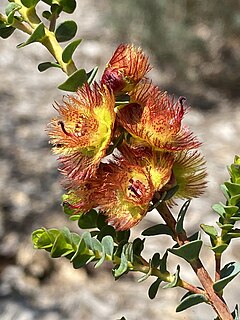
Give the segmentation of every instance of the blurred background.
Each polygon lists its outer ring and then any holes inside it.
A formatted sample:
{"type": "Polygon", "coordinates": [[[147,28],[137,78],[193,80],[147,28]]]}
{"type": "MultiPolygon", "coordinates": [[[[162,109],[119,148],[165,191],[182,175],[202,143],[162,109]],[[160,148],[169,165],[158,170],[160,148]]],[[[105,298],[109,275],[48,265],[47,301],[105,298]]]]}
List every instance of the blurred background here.
{"type": "MultiPolygon", "coordinates": [[[[5,320],[94,320],[98,319],[115,320],[124,316],[129,320],[154,320],[165,319],[206,320],[215,317],[209,307],[201,305],[175,315],[175,306],[184,292],[180,289],[161,289],[153,302],[148,298],[147,290],[153,279],[137,284],[138,274],[130,275],[116,282],[111,275],[111,268],[107,265],[97,270],[93,268],[74,270],[68,261],[62,259],[50,260],[47,253],[33,250],[30,236],[33,230],[42,226],[60,228],[67,224],[71,230],[77,230],[76,224],[68,221],[62,212],[60,201],[62,191],[55,157],[51,153],[45,129],[48,122],[56,114],[52,106],[54,101],[61,101],[63,92],[55,88],[66,79],[59,70],[51,69],[40,75],[36,67],[39,62],[52,60],[47,51],[38,43],[16,50],[16,45],[26,40],[26,36],[16,31],[8,40],[0,39],[0,232],[0,319],[5,320]]],[[[200,223],[214,224],[217,216],[212,212],[211,205],[222,200],[219,184],[228,178],[226,165],[231,163],[235,154],[240,154],[240,0],[179,0],[124,0],[120,1],[100,0],[80,0],[73,18],[79,26],[78,37],[85,39],[74,56],[76,64],[89,70],[96,65],[100,66],[99,78],[104,67],[119,43],[132,43],[143,48],[150,58],[153,69],[150,74],[156,84],[171,94],[186,96],[191,109],[184,120],[203,142],[202,152],[206,155],[208,174],[208,188],[203,197],[192,202],[187,219],[187,228],[190,233],[197,230],[200,223]]],[[[148,259],[156,250],[162,255],[170,242],[166,236],[147,239],[145,255],[148,259]]],[[[226,299],[233,310],[239,296],[239,285],[237,280],[226,289],[226,299]]],[[[139,236],[143,229],[161,220],[156,214],[151,213],[133,231],[133,236],[139,236]]],[[[239,244],[235,243],[225,255],[225,262],[240,259],[239,244]]],[[[205,247],[203,261],[213,275],[213,257],[205,247]]],[[[193,273],[189,270],[183,278],[198,285],[193,273]]],[[[171,257],[173,265],[181,264],[182,268],[188,270],[183,262],[171,257]]],[[[0,12],[4,11],[8,0],[0,0],[0,12]]],[[[175,208],[173,212],[178,213],[179,208],[175,208]]]]}

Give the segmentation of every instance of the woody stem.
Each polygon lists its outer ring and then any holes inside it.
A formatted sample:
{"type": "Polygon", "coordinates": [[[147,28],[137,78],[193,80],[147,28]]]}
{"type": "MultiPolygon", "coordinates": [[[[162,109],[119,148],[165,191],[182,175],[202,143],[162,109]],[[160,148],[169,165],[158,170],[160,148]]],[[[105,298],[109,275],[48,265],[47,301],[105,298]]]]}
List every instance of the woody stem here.
{"type": "MultiPolygon", "coordinates": [[[[224,301],[220,298],[213,288],[213,281],[199,258],[189,261],[190,264],[206,292],[207,297],[212,307],[218,316],[220,320],[234,320],[227,306],[224,301]]],[[[176,221],[166,204],[162,201],[157,208],[158,211],[166,223],[171,229],[176,240],[179,246],[181,246],[189,242],[185,232],[177,233],[176,228],[176,221]]]]}

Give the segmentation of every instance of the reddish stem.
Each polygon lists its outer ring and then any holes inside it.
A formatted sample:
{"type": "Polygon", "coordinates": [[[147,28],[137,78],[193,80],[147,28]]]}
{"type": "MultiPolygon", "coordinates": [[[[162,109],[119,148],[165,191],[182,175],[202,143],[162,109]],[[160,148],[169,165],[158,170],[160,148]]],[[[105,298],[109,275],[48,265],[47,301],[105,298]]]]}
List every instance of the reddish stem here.
{"type": "MultiPolygon", "coordinates": [[[[213,289],[213,281],[208,273],[204,267],[200,259],[197,259],[189,262],[191,266],[201,283],[206,292],[209,302],[214,310],[218,316],[220,320],[234,320],[227,306],[224,302],[213,289]]],[[[173,233],[175,239],[180,246],[189,242],[185,232],[179,233],[176,232],[176,221],[166,204],[163,201],[157,208],[160,214],[166,223],[171,229],[173,233]]],[[[216,266],[220,273],[220,268],[217,261],[216,262],[216,266]]]]}

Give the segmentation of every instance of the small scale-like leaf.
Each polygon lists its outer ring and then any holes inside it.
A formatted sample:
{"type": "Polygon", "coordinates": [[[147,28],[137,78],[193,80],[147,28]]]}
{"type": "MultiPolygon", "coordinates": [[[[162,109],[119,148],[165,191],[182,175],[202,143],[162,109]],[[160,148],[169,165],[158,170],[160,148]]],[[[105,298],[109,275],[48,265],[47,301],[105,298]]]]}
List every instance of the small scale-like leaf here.
{"type": "Polygon", "coordinates": [[[168,251],[166,251],[163,257],[160,262],[160,272],[164,274],[164,273],[168,272],[167,269],[167,265],[168,251]]]}
{"type": "Polygon", "coordinates": [[[131,232],[130,230],[127,230],[123,231],[117,231],[116,234],[116,241],[119,243],[123,241],[126,242],[129,240],[131,232]]]}
{"type": "Polygon", "coordinates": [[[215,282],[213,286],[214,290],[218,292],[222,291],[224,287],[240,273],[240,263],[234,262],[229,262],[231,263],[226,264],[220,272],[221,278],[221,279],[215,282]]]}
{"type": "Polygon", "coordinates": [[[21,0],[22,4],[26,7],[28,8],[35,7],[39,1],[40,0],[21,0]]]}
{"type": "Polygon", "coordinates": [[[36,28],[32,34],[28,39],[27,41],[17,46],[19,48],[21,48],[32,43],[37,42],[41,42],[45,36],[45,28],[43,24],[44,23],[40,23],[37,28],[36,28]]]}
{"type": "Polygon", "coordinates": [[[0,24],[0,37],[4,39],[6,39],[12,35],[12,34],[15,30],[15,28],[11,26],[6,26],[2,24],[0,24]]]}
{"type": "Polygon", "coordinates": [[[10,26],[12,24],[14,20],[14,16],[15,12],[22,8],[22,6],[16,3],[12,2],[8,4],[5,10],[5,12],[7,16],[7,22],[10,26]]]}
{"type": "Polygon", "coordinates": [[[82,39],[77,39],[79,40],[76,40],[67,45],[63,51],[62,55],[62,59],[64,63],[68,63],[72,58],[72,56],[74,52],[80,43],[81,43],[82,39]]]}
{"type": "Polygon", "coordinates": [[[52,15],[51,12],[50,12],[46,10],[42,12],[42,15],[45,19],[50,20],[52,15]]]}
{"type": "Polygon", "coordinates": [[[223,218],[224,218],[225,214],[225,210],[223,205],[220,203],[216,204],[215,203],[212,207],[213,210],[217,213],[223,218]]]}
{"type": "Polygon", "coordinates": [[[156,268],[159,267],[161,262],[160,255],[159,253],[155,253],[152,258],[151,261],[151,266],[156,268]]]}
{"type": "Polygon", "coordinates": [[[38,69],[41,73],[42,72],[52,67],[61,68],[61,67],[58,63],[48,62],[42,62],[44,63],[40,63],[38,66],[38,69]]]}
{"type": "Polygon", "coordinates": [[[231,313],[233,317],[233,320],[239,320],[239,310],[238,305],[236,305],[234,311],[231,313]]]}
{"type": "Polygon", "coordinates": [[[109,235],[110,236],[114,238],[115,238],[116,234],[116,233],[115,229],[111,226],[110,225],[106,225],[106,226],[102,228],[99,232],[97,237],[99,241],[100,240],[101,241],[104,237],[109,235]]]}
{"type": "Polygon", "coordinates": [[[81,215],[78,221],[78,226],[82,229],[88,229],[95,228],[97,226],[97,222],[98,214],[95,209],[91,209],[90,211],[83,215],[81,215]]]}
{"type": "Polygon", "coordinates": [[[200,294],[191,294],[189,295],[181,301],[177,308],[176,307],[176,312],[180,312],[189,308],[193,306],[204,302],[207,303],[208,301],[206,297],[204,295],[200,294]]]}
{"type": "Polygon", "coordinates": [[[67,20],[69,21],[65,21],[58,25],[58,26],[55,32],[55,35],[58,42],[63,42],[71,40],[76,34],[77,30],[77,26],[76,22],[72,20],[67,20]]]}
{"type": "Polygon", "coordinates": [[[104,247],[104,250],[107,256],[112,257],[114,250],[114,245],[113,238],[110,236],[105,236],[102,240],[101,242],[103,247],[104,247]]]}
{"type": "Polygon", "coordinates": [[[170,252],[182,258],[187,261],[192,261],[198,258],[203,243],[202,240],[197,240],[190,242],[183,245],[181,247],[169,249],[170,252]]]}
{"type": "Polygon", "coordinates": [[[213,250],[216,254],[220,254],[222,253],[227,249],[228,245],[229,244],[224,243],[223,244],[219,244],[211,248],[211,250],[213,250]]]}
{"type": "Polygon", "coordinates": [[[183,233],[184,231],[183,224],[185,216],[187,212],[188,208],[190,204],[190,200],[187,200],[183,205],[181,208],[177,218],[176,228],[176,232],[179,233],[183,233]]]}
{"type": "Polygon", "coordinates": [[[204,224],[202,224],[200,225],[204,232],[210,236],[211,238],[215,239],[217,237],[218,233],[215,227],[213,226],[208,225],[204,224]]]}
{"type": "Polygon", "coordinates": [[[78,70],[68,77],[66,81],[58,86],[58,88],[65,91],[69,91],[74,92],[85,83],[87,82],[87,75],[85,70],[84,69],[80,69],[78,70]]]}
{"type": "Polygon", "coordinates": [[[62,255],[66,255],[75,251],[73,249],[71,245],[66,241],[66,239],[62,233],[60,233],[56,239],[53,245],[51,252],[51,257],[54,258],[61,257],[62,255]]]}
{"type": "Polygon", "coordinates": [[[91,262],[91,261],[95,259],[95,258],[96,257],[92,256],[86,254],[82,254],[84,255],[78,255],[73,261],[73,267],[76,269],[80,268],[86,265],[91,262]]]}
{"type": "Polygon", "coordinates": [[[83,233],[82,236],[83,241],[84,239],[85,244],[88,249],[92,250],[93,246],[92,239],[90,232],[87,231],[83,233]]]}
{"type": "Polygon", "coordinates": [[[73,13],[76,7],[76,0],[58,0],[59,3],[62,7],[64,12],[69,13],[69,14],[73,13]]]}
{"type": "Polygon", "coordinates": [[[156,281],[153,282],[148,291],[148,294],[150,299],[154,299],[158,291],[160,285],[162,281],[161,279],[157,278],[156,281]]]}
{"type": "Polygon", "coordinates": [[[124,274],[128,269],[128,261],[123,251],[121,255],[121,260],[120,264],[117,269],[114,270],[114,276],[117,278],[124,274]]]}
{"type": "Polygon", "coordinates": [[[173,236],[173,234],[170,228],[165,224],[158,224],[144,230],[142,233],[143,236],[153,236],[157,235],[164,234],[168,235],[173,236]]]}
{"type": "Polygon", "coordinates": [[[230,182],[226,182],[224,183],[231,197],[234,196],[239,195],[240,193],[240,184],[230,182]]]}
{"type": "Polygon", "coordinates": [[[133,252],[136,256],[140,256],[140,255],[144,248],[144,242],[146,241],[139,238],[135,238],[137,239],[134,239],[132,247],[133,251],[133,252]]]}
{"type": "Polygon", "coordinates": [[[217,222],[218,225],[222,230],[229,231],[234,227],[234,225],[229,223],[225,224],[221,224],[220,222],[217,222]]]}
{"type": "Polygon", "coordinates": [[[179,273],[180,275],[180,267],[178,264],[176,272],[174,275],[173,281],[163,286],[163,289],[168,288],[170,288],[177,287],[180,279],[179,273]]]}
{"type": "Polygon", "coordinates": [[[229,205],[234,206],[238,206],[240,202],[240,194],[233,196],[229,199],[229,205]]]}

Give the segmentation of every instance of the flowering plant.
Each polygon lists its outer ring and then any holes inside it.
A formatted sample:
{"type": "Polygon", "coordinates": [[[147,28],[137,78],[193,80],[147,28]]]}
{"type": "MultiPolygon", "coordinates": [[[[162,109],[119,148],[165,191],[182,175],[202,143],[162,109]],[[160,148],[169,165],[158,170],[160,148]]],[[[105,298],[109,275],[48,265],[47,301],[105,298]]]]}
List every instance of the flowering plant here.
{"type": "Polygon", "coordinates": [[[60,43],[71,40],[76,35],[77,25],[73,20],[65,21],[56,27],[56,22],[62,11],[71,14],[75,9],[76,5],[75,0],[12,0],[7,6],[5,15],[0,14],[0,37],[7,38],[17,29],[29,34],[29,38],[21,47],[38,41],[47,48],[56,61],[41,63],[38,67],[41,72],[50,67],[60,68],[69,77],[59,88],[73,93],[64,96],[61,102],[54,105],[58,115],[51,120],[47,128],[53,153],[58,155],[59,170],[63,176],[63,185],[66,191],[62,198],[63,210],[70,220],[77,221],[81,234],[71,232],[65,227],[59,230],[55,228],[48,229],[42,228],[34,231],[32,237],[35,248],[47,250],[53,258],[64,257],[70,260],[74,268],[80,268],[94,261],[96,269],[105,261],[112,262],[115,280],[133,270],[144,274],[140,282],[151,276],[156,277],[148,292],[151,299],[155,298],[160,285],[165,282],[161,288],[183,287],[187,292],[176,309],[179,312],[200,303],[208,303],[216,313],[218,320],[238,319],[238,307],[231,314],[223,297],[223,289],[240,271],[240,264],[236,262],[229,263],[222,267],[221,256],[230,244],[232,239],[240,237],[240,230],[234,226],[240,218],[240,158],[236,156],[234,162],[229,168],[230,179],[221,186],[227,203],[214,204],[213,208],[220,217],[216,227],[204,224],[201,225],[202,230],[210,237],[211,247],[215,257],[215,279],[211,278],[199,257],[203,243],[199,232],[189,236],[184,228],[184,222],[191,199],[200,196],[206,186],[206,176],[205,161],[199,150],[201,143],[188,127],[182,124],[183,117],[189,109],[184,97],[175,98],[153,84],[148,75],[151,68],[148,58],[141,49],[131,45],[120,44],[108,62],[99,82],[94,81],[97,68],[87,72],[83,69],[77,69],[72,56],[81,40],[74,40],[63,49],[60,43]],[[148,262],[143,256],[145,237],[163,235],[171,237],[175,244],[161,256],[157,251],[148,262]],[[180,272],[180,265],[173,274],[168,269],[168,256],[169,252],[185,260],[194,271],[202,286],[197,287],[185,281],[180,272]],[[150,227],[142,232],[142,237],[133,238],[130,234],[133,227],[140,223],[146,214],[150,214],[156,209],[163,221],[150,227]],[[50,8],[41,14],[49,22],[48,27],[41,20],[36,10],[37,2],[44,2],[50,8]],[[177,199],[186,199],[176,218],[171,211],[177,203],[177,199]]]}

